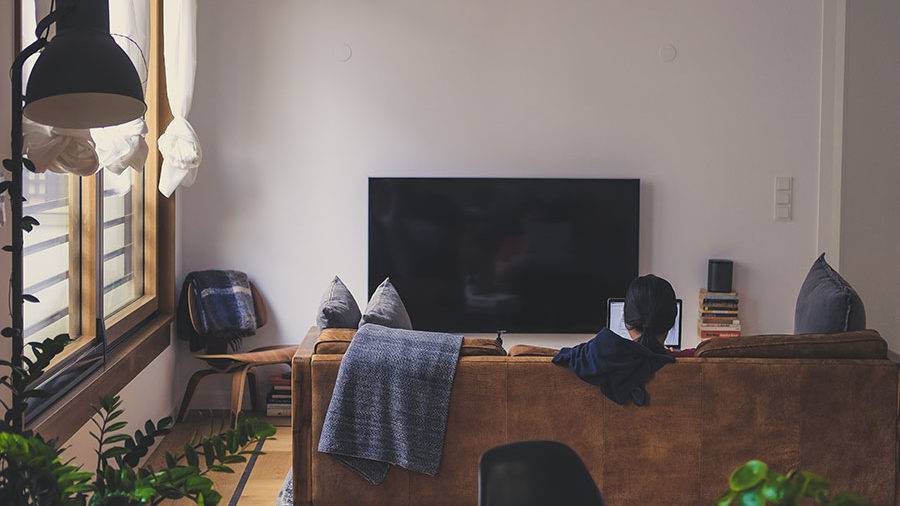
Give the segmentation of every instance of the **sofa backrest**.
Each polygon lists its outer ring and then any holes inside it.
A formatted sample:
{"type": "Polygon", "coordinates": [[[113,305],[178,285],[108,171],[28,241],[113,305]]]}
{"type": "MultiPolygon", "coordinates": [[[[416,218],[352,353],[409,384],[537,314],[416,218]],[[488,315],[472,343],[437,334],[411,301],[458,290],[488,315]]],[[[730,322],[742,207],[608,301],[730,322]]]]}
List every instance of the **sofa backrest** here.
{"type": "MultiPolygon", "coordinates": [[[[315,339],[313,352],[317,354],[341,354],[345,353],[358,329],[346,329],[334,328],[322,330],[315,339]]],[[[492,339],[464,338],[460,351],[460,356],[505,356],[506,352],[498,340],[492,339]]]]}
{"type": "Polygon", "coordinates": [[[577,378],[572,371],[553,365],[548,357],[461,357],[453,387],[444,451],[438,476],[430,477],[393,467],[382,485],[375,487],[333,458],[315,451],[341,360],[341,355],[314,355],[299,366],[295,359],[295,399],[308,399],[308,407],[294,405],[295,467],[298,497],[311,499],[311,504],[399,505],[464,505],[477,503],[477,467],[480,454],[494,446],[519,440],[544,439],[561,441],[575,449],[585,462],[609,506],[640,504],[709,504],[727,489],[730,471],[750,459],[761,459],[781,473],[797,468],[818,473],[830,480],[833,490],[854,492],[875,504],[896,504],[898,380],[897,366],[887,360],[707,358],[682,359],[661,369],[647,384],[648,406],[617,405],[602,395],[599,389],[577,378]],[[300,381],[310,390],[302,394],[300,381]]]}
{"type": "Polygon", "coordinates": [[[781,334],[708,339],[699,344],[695,353],[696,357],[793,358],[822,358],[881,359],[887,358],[887,343],[875,329],[828,334],[781,334]]]}

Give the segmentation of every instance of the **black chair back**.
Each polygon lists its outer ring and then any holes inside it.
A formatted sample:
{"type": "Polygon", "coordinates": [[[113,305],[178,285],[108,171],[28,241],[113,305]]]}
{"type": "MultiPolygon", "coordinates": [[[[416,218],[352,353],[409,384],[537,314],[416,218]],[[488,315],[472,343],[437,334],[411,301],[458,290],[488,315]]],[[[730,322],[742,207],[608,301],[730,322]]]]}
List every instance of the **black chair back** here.
{"type": "Polygon", "coordinates": [[[479,465],[479,506],[605,506],[595,482],[578,454],[565,444],[553,441],[525,441],[498,446],[487,451],[482,455],[479,465]]]}

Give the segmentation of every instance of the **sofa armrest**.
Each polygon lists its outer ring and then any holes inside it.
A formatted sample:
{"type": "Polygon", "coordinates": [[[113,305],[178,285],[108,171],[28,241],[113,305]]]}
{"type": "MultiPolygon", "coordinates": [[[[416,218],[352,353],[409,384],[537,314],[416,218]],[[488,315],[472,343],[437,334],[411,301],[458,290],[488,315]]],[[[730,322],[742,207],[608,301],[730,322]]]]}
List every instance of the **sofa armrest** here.
{"type": "Polygon", "coordinates": [[[295,358],[304,356],[311,357],[315,351],[315,344],[320,332],[316,326],[311,326],[299,345],[295,354],[295,358]]]}
{"type": "Polygon", "coordinates": [[[314,352],[315,341],[320,331],[315,327],[311,327],[304,339],[298,347],[291,364],[292,372],[292,421],[292,450],[294,491],[293,489],[294,506],[305,506],[311,504],[311,454],[312,450],[311,415],[311,359],[314,352]]]}

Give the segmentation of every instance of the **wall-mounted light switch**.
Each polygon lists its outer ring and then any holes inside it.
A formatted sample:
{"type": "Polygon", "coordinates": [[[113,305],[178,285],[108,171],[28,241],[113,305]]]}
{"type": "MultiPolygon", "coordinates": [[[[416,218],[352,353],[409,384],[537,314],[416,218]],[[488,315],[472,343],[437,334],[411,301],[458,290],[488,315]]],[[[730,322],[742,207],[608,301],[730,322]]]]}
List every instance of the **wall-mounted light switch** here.
{"type": "Polygon", "coordinates": [[[792,177],[788,176],[776,176],[775,181],[774,212],[774,217],[775,221],[791,221],[792,217],[792,194],[793,190],[792,177]]]}
{"type": "Polygon", "coordinates": [[[791,206],[779,205],[775,207],[775,221],[791,221],[791,206]]]}

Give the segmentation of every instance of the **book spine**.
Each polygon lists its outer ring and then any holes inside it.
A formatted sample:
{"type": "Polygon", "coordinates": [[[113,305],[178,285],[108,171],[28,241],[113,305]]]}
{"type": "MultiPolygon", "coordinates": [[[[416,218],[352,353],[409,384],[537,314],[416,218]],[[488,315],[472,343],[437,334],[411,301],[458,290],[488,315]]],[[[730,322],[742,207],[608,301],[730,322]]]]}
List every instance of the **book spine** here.
{"type": "Polygon", "coordinates": [[[701,339],[718,338],[740,337],[741,333],[739,332],[720,332],[702,331],[700,335],[701,339]]]}
{"type": "Polygon", "coordinates": [[[702,288],[700,293],[702,297],[706,298],[715,299],[730,298],[734,299],[738,298],[738,294],[736,291],[728,292],[710,292],[702,288]]]}
{"type": "Polygon", "coordinates": [[[286,403],[291,403],[291,396],[287,395],[288,396],[278,396],[269,394],[267,397],[267,403],[279,403],[277,404],[286,403]]]}

